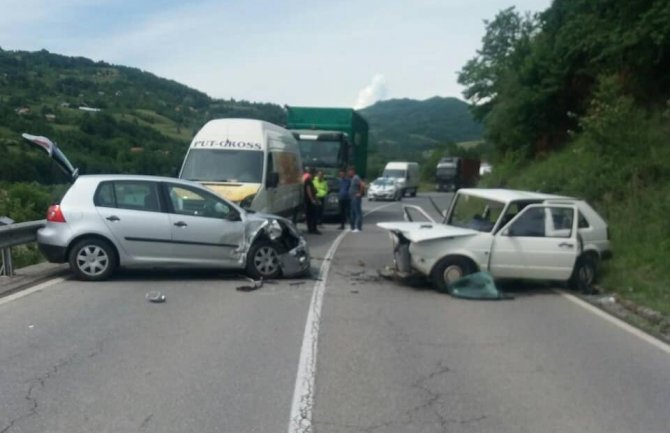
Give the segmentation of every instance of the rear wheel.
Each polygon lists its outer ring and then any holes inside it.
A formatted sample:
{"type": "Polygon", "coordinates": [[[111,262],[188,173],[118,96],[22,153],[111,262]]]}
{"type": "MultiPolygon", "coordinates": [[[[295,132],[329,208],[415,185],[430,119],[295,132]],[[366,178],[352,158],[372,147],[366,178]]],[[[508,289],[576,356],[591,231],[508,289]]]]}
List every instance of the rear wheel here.
{"type": "Polygon", "coordinates": [[[411,197],[416,197],[417,193],[417,189],[416,188],[412,190],[411,197]]]}
{"type": "Polygon", "coordinates": [[[446,257],[438,262],[431,273],[431,281],[434,288],[439,291],[446,291],[448,285],[463,277],[472,273],[476,270],[470,261],[461,257],[446,257]]]}
{"type": "Polygon", "coordinates": [[[246,269],[249,275],[257,279],[270,279],[279,277],[281,274],[281,270],[279,258],[280,253],[276,245],[268,240],[258,240],[251,248],[247,256],[247,262],[246,269]]]}
{"type": "Polygon", "coordinates": [[[104,280],[110,277],[115,270],[117,261],[116,252],[110,243],[104,240],[95,238],[86,238],[77,242],[70,251],[69,256],[69,264],[76,277],[82,280],[93,281],[97,281],[104,280]]]}
{"type": "Polygon", "coordinates": [[[597,278],[598,264],[597,260],[591,255],[586,255],[579,258],[576,263],[571,277],[569,281],[569,285],[572,289],[580,291],[584,293],[591,293],[593,290],[593,285],[596,281],[597,278]]]}

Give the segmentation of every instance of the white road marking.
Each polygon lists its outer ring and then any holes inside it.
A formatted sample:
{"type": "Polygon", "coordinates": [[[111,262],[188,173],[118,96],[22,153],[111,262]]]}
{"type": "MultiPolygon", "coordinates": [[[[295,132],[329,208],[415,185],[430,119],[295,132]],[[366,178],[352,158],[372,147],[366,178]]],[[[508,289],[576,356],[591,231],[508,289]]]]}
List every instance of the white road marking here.
{"type": "MultiPolygon", "coordinates": [[[[288,433],[303,433],[312,432],[312,413],[314,401],[314,390],[318,344],[318,338],[323,300],[329,269],[337,249],[344,237],[351,231],[347,230],[339,234],[332,243],[323,260],[319,273],[317,282],[315,283],[306,321],[292,403],[288,433]]],[[[396,203],[389,203],[370,210],[363,215],[366,216],[378,210],[391,206],[396,203]]]]}
{"type": "Polygon", "coordinates": [[[65,281],[65,278],[59,277],[44,282],[37,285],[28,289],[24,290],[2,298],[0,298],[0,306],[11,302],[40,291],[48,287],[59,283],[65,281]]]}
{"type": "Polygon", "coordinates": [[[571,294],[561,290],[556,291],[561,294],[561,296],[606,320],[620,328],[654,346],[668,354],[670,354],[670,345],[646,333],[618,318],[606,312],[571,294]]]}

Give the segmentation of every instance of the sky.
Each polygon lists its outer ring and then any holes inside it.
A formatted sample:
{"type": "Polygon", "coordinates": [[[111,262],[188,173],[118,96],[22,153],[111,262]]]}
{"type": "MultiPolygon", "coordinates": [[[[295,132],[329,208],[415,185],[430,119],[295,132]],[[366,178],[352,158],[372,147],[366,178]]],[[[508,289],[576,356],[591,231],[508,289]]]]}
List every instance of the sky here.
{"type": "Polygon", "coordinates": [[[462,88],[457,82],[457,74],[466,61],[475,56],[484,34],[484,20],[491,19],[502,9],[514,6],[520,11],[542,11],[550,6],[551,0],[276,0],[0,0],[0,47],[5,50],[47,50],[53,53],[86,57],[115,64],[134,67],[180,82],[217,98],[295,105],[363,108],[379,100],[394,98],[426,99],[435,96],[462,97],[462,88]]]}

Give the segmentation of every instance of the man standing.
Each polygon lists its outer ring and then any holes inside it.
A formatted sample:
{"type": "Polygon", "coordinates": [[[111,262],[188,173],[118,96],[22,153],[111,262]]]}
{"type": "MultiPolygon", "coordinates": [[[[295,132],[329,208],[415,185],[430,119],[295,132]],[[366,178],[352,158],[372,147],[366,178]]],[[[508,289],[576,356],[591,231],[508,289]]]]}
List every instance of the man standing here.
{"type": "Polygon", "coordinates": [[[316,191],[313,182],[315,171],[312,167],[304,178],[305,215],[308,233],[315,234],[321,234],[317,228],[317,214],[318,200],[316,195],[316,191]]]}
{"type": "Polygon", "coordinates": [[[325,203],[326,197],[328,193],[328,185],[326,180],[325,180],[323,171],[319,170],[316,176],[313,180],[314,188],[315,186],[317,200],[320,202],[316,210],[317,214],[316,218],[318,226],[322,224],[325,203]]]}
{"type": "Polygon", "coordinates": [[[356,174],[354,166],[349,168],[350,185],[349,194],[351,202],[351,228],[353,232],[360,232],[362,229],[362,221],[363,217],[362,212],[362,202],[363,190],[361,178],[356,174]]]}
{"type": "Polygon", "coordinates": [[[349,195],[349,191],[351,180],[348,178],[344,169],[339,170],[339,181],[338,196],[340,219],[340,230],[344,229],[351,212],[351,201],[349,195]]]}

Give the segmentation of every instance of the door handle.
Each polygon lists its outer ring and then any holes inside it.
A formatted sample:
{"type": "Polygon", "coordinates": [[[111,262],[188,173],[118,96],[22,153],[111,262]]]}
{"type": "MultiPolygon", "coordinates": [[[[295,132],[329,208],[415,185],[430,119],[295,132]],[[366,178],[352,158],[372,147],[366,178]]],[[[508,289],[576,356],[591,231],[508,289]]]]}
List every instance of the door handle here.
{"type": "Polygon", "coordinates": [[[572,248],[574,247],[574,243],[562,242],[557,246],[562,247],[572,248]]]}
{"type": "Polygon", "coordinates": [[[111,216],[106,217],[106,220],[113,222],[120,221],[120,218],[115,215],[111,215],[111,216]]]}
{"type": "Polygon", "coordinates": [[[174,223],[174,226],[181,227],[186,227],[187,225],[188,224],[182,221],[179,221],[174,223]]]}

